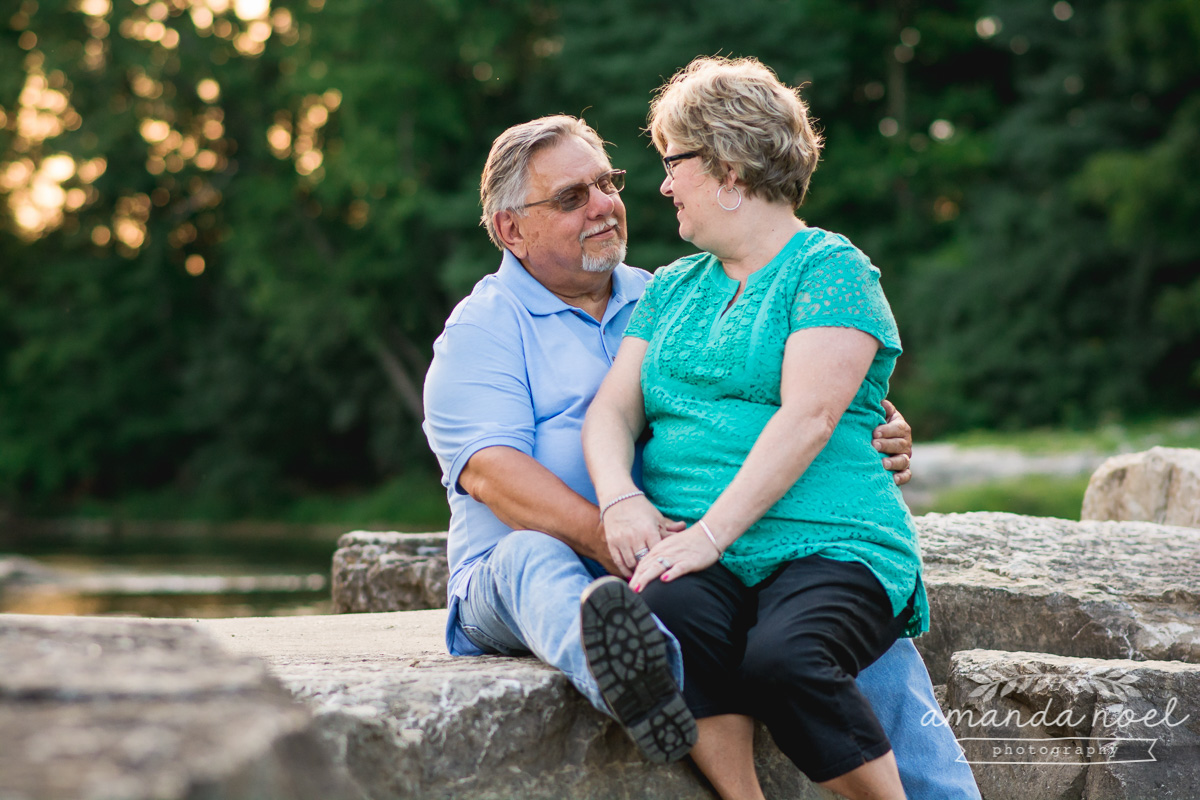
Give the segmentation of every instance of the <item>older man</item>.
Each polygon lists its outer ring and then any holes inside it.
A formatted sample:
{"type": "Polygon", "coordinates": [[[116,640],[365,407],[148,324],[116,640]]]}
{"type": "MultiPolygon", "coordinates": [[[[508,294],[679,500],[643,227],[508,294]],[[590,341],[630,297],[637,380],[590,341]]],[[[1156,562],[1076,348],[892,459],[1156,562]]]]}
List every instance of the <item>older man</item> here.
{"type": "MultiPolygon", "coordinates": [[[[683,676],[676,642],[648,613],[635,608],[629,631],[631,668],[613,672],[589,661],[581,641],[581,599],[594,579],[616,570],[608,552],[580,442],[580,429],[588,406],[612,362],[629,317],[650,274],[624,265],[627,218],[619,195],[625,173],[613,170],[598,134],[579,119],[555,115],[512,127],[495,140],[480,183],[484,226],[503,255],[499,270],[483,279],[449,316],[425,383],[426,435],[441,464],[451,510],[448,648],[455,655],[532,653],[562,671],[595,707],[618,718],[647,757],[660,763],[683,757],[695,740],[695,725],[678,690],[683,676]]],[[[946,727],[922,729],[921,718],[936,707],[925,669],[910,641],[903,640],[858,678],[890,735],[907,791],[914,797],[977,797],[965,763],[956,777],[953,762],[959,751],[946,727]]],[[[876,433],[878,449],[899,454],[886,462],[905,481],[910,443],[906,422],[899,418],[876,433]]]]}

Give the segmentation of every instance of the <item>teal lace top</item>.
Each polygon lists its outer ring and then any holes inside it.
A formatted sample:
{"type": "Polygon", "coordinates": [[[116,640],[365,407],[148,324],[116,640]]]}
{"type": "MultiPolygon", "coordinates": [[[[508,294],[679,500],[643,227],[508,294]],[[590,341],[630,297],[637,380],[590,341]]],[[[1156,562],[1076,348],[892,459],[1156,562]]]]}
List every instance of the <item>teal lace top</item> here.
{"type": "Polygon", "coordinates": [[[706,253],[689,256],[658,270],[641,298],[625,334],[648,341],[641,377],[650,435],[643,454],[643,483],[649,499],[668,517],[695,523],[732,481],[767,422],[780,406],[781,371],[786,339],[793,332],[812,327],[850,327],[869,333],[881,343],[865,380],[822,451],[792,488],[726,551],[722,562],[748,586],[764,580],[786,562],[813,554],[865,564],[881,582],[897,615],[914,599],[914,614],[905,635],[915,636],[928,629],[928,605],[920,574],[920,556],[915,526],[899,490],[871,443],[874,428],[884,421],[881,405],[901,346],[893,316],[880,286],[878,269],[843,236],[808,227],[797,233],[773,260],[748,278],[744,291],[730,307],[739,283],[727,277],[717,258],[706,253]]]}

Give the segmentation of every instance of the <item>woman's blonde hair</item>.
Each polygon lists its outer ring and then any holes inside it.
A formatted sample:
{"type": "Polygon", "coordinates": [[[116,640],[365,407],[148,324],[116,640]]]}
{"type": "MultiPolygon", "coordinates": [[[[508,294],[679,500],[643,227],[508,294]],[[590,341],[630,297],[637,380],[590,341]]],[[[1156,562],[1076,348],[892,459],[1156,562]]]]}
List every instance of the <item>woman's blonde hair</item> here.
{"type": "Polygon", "coordinates": [[[657,150],[664,153],[669,139],[687,151],[700,152],[706,172],[719,180],[724,178],[722,163],[732,165],[750,196],[759,196],[769,201],[787,201],[796,209],[803,203],[811,177],[818,164],[822,141],[797,90],[782,84],[773,71],[754,58],[698,57],[658,89],[650,107],[648,127],[657,150]]]}

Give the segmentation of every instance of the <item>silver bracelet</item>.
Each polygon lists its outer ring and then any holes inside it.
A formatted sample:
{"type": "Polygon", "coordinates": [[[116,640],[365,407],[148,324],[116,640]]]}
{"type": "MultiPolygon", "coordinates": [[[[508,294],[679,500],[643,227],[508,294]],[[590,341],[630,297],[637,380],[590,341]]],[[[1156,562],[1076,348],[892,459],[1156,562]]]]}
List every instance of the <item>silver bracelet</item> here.
{"type": "Polygon", "coordinates": [[[701,518],[697,523],[701,528],[719,554],[719,559],[724,557],[724,552],[717,543],[715,538],[708,525],[701,518]]]}
{"type": "Polygon", "coordinates": [[[602,520],[605,512],[613,506],[625,500],[640,496],[644,496],[644,492],[639,490],[638,490],[621,495],[610,501],[601,508],[600,515],[602,520]]]}

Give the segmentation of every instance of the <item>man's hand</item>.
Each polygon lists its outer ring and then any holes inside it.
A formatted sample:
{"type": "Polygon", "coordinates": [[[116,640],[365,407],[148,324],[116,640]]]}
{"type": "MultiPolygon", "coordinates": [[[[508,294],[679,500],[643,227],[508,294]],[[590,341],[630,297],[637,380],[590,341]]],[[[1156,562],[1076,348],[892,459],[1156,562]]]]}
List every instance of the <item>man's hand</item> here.
{"type": "Polygon", "coordinates": [[[610,575],[620,575],[620,570],[613,561],[608,546],[606,528],[602,518],[597,527],[594,539],[596,543],[596,549],[589,557],[601,564],[610,575]]]}
{"type": "Polygon", "coordinates": [[[629,579],[638,565],[639,553],[643,555],[656,545],[669,533],[684,530],[686,524],[666,519],[644,496],[636,496],[610,506],[605,513],[602,523],[609,552],[617,569],[615,573],[629,579]]]}
{"type": "Polygon", "coordinates": [[[883,466],[894,473],[893,477],[897,485],[904,485],[911,479],[912,433],[911,428],[905,419],[890,401],[884,399],[882,403],[886,418],[885,424],[875,428],[872,444],[876,450],[889,456],[883,459],[883,466]]]}

